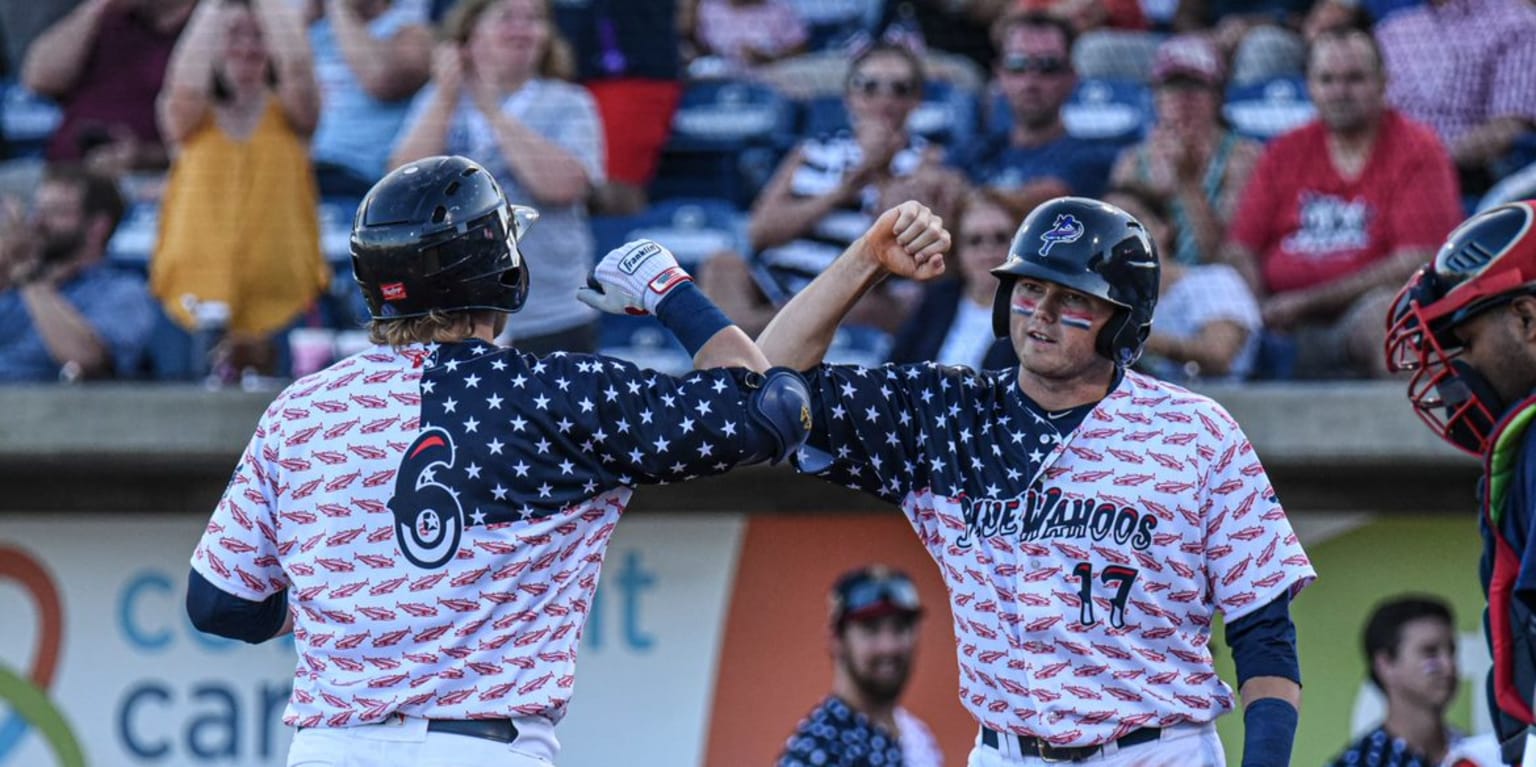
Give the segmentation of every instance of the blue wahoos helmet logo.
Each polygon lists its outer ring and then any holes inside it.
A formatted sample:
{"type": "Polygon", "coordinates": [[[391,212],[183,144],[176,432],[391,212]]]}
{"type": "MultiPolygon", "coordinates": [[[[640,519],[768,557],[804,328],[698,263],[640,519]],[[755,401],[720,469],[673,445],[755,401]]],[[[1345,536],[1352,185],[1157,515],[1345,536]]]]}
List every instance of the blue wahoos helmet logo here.
{"type": "Polygon", "coordinates": [[[1047,256],[1051,248],[1058,243],[1071,243],[1080,239],[1085,232],[1085,226],[1071,214],[1058,214],[1051,228],[1040,236],[1043,243],[1038,252],[1042,256],[1047,256]]]}

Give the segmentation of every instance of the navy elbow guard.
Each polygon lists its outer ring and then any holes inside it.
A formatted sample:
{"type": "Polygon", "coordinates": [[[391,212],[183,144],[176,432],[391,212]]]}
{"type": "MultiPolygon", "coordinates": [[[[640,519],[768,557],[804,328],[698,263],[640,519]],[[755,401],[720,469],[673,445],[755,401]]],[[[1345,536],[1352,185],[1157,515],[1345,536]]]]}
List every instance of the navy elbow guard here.
{"type": "Polygon", "coordinates": [[[788,368],[776,367],[759,376],[749,376],[747,384],[755,389],[748,398],[747,409],[753,420],[772,441],[771,451],[754,453],[746,462],[756,462],[766,458],[776,464],[795,452],[806,440],[811,430],[810,394],[802,374],[788,368]]]}

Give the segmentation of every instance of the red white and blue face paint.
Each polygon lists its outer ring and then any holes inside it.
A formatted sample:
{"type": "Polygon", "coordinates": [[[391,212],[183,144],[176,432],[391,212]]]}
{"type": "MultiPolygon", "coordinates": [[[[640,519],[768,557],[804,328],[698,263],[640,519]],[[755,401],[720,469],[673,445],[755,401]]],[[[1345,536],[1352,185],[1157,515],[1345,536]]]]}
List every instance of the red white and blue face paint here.
{"type": "MultiPolygon", "coordinates": [[[[1078,293],[1062,289],[1058,295],[1055,312],[1057,321],[1065,327],[1086,331],[1091,330],[1095,319],[1091,299],[1078,293]]],[[[1043,285],[1025,282],[1013,294],[1010,307],[1013,314],[1031,318],[1037,313],[1046,289],[1043,285]]]]}

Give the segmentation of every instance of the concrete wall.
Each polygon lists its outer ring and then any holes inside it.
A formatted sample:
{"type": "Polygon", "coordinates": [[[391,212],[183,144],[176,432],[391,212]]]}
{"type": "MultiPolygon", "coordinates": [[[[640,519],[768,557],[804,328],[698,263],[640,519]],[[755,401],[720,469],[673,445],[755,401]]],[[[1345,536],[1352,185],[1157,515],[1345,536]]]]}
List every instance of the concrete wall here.
{"type": "MultiPolygon", "coordinates": [[[[194,387],[98,385],[94,386],[0,388],[0,510],[209,511],[273,392],[209,391],[194,387]]],[[[1478,464],[1437,440],[1410,411],[1399,382],[1331,384],[1280,384],[1209,388],[1205,391],[1227,407],[1243,426],[1264,461],[1285,504],[1293,509],[1426,512],[1470,510],[1478,464]]],[[[778,468],[750,468],[725,477],[637,493],[636,509],[767,511],[828,508],[875,509],[881,502],[778,468]]]]}

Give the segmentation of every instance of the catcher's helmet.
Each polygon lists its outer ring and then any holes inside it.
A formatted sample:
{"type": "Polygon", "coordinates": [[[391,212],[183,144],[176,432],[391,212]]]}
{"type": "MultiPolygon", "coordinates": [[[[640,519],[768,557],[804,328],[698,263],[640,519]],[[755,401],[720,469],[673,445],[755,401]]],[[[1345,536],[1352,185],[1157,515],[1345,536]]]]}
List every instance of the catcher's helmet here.
{"type": "Polygon", "coordinates": [[[1443,439],[1466,452],[1481,456],[1504,405],[1481,377],[1465,363],[1454,359],[1461,353],[1461,344],[1452,330],[1475,315],[1536,291],[1536,201],[1524,201],[1499,206],[1468,219],[1451,233],[1430,264],[1416,273],[1399,293],[1387,318],[1386,362],[1392,372],[1413,371],[1408,393],[1418,415],[1443,439]]]}
{"type": "Polygon", "coordinates": [[[350,241],[353,270],[375,321],[420,316],[434,310],[487,310],[514,312],[520,309],[527,295],[528,269],[517,243],[539,215],[531,208],[510,205],[492,175],[475,162],[460,156],[433,156],[397,168],[374,185],[357,210],[350,241]]]}
{"type": "Polygon", "coordinates": [[[1015,278],[1028,277],[1053,282],[1115,304],[1117,311],[1096,339],[1097,352],[1121,366],[1130,366],[1139,356],[1150,329],[1159,291],[1160,267],[1156,250],[1141,223],[1117,206],[1086,198],[1059,197],[1039,205],[1025,218],[1014,238],[1007,260],[991,272],[1000,281],[993,309],[993,331],[1001,338],[1009,335],[1009,309],[1015,278]]]}

